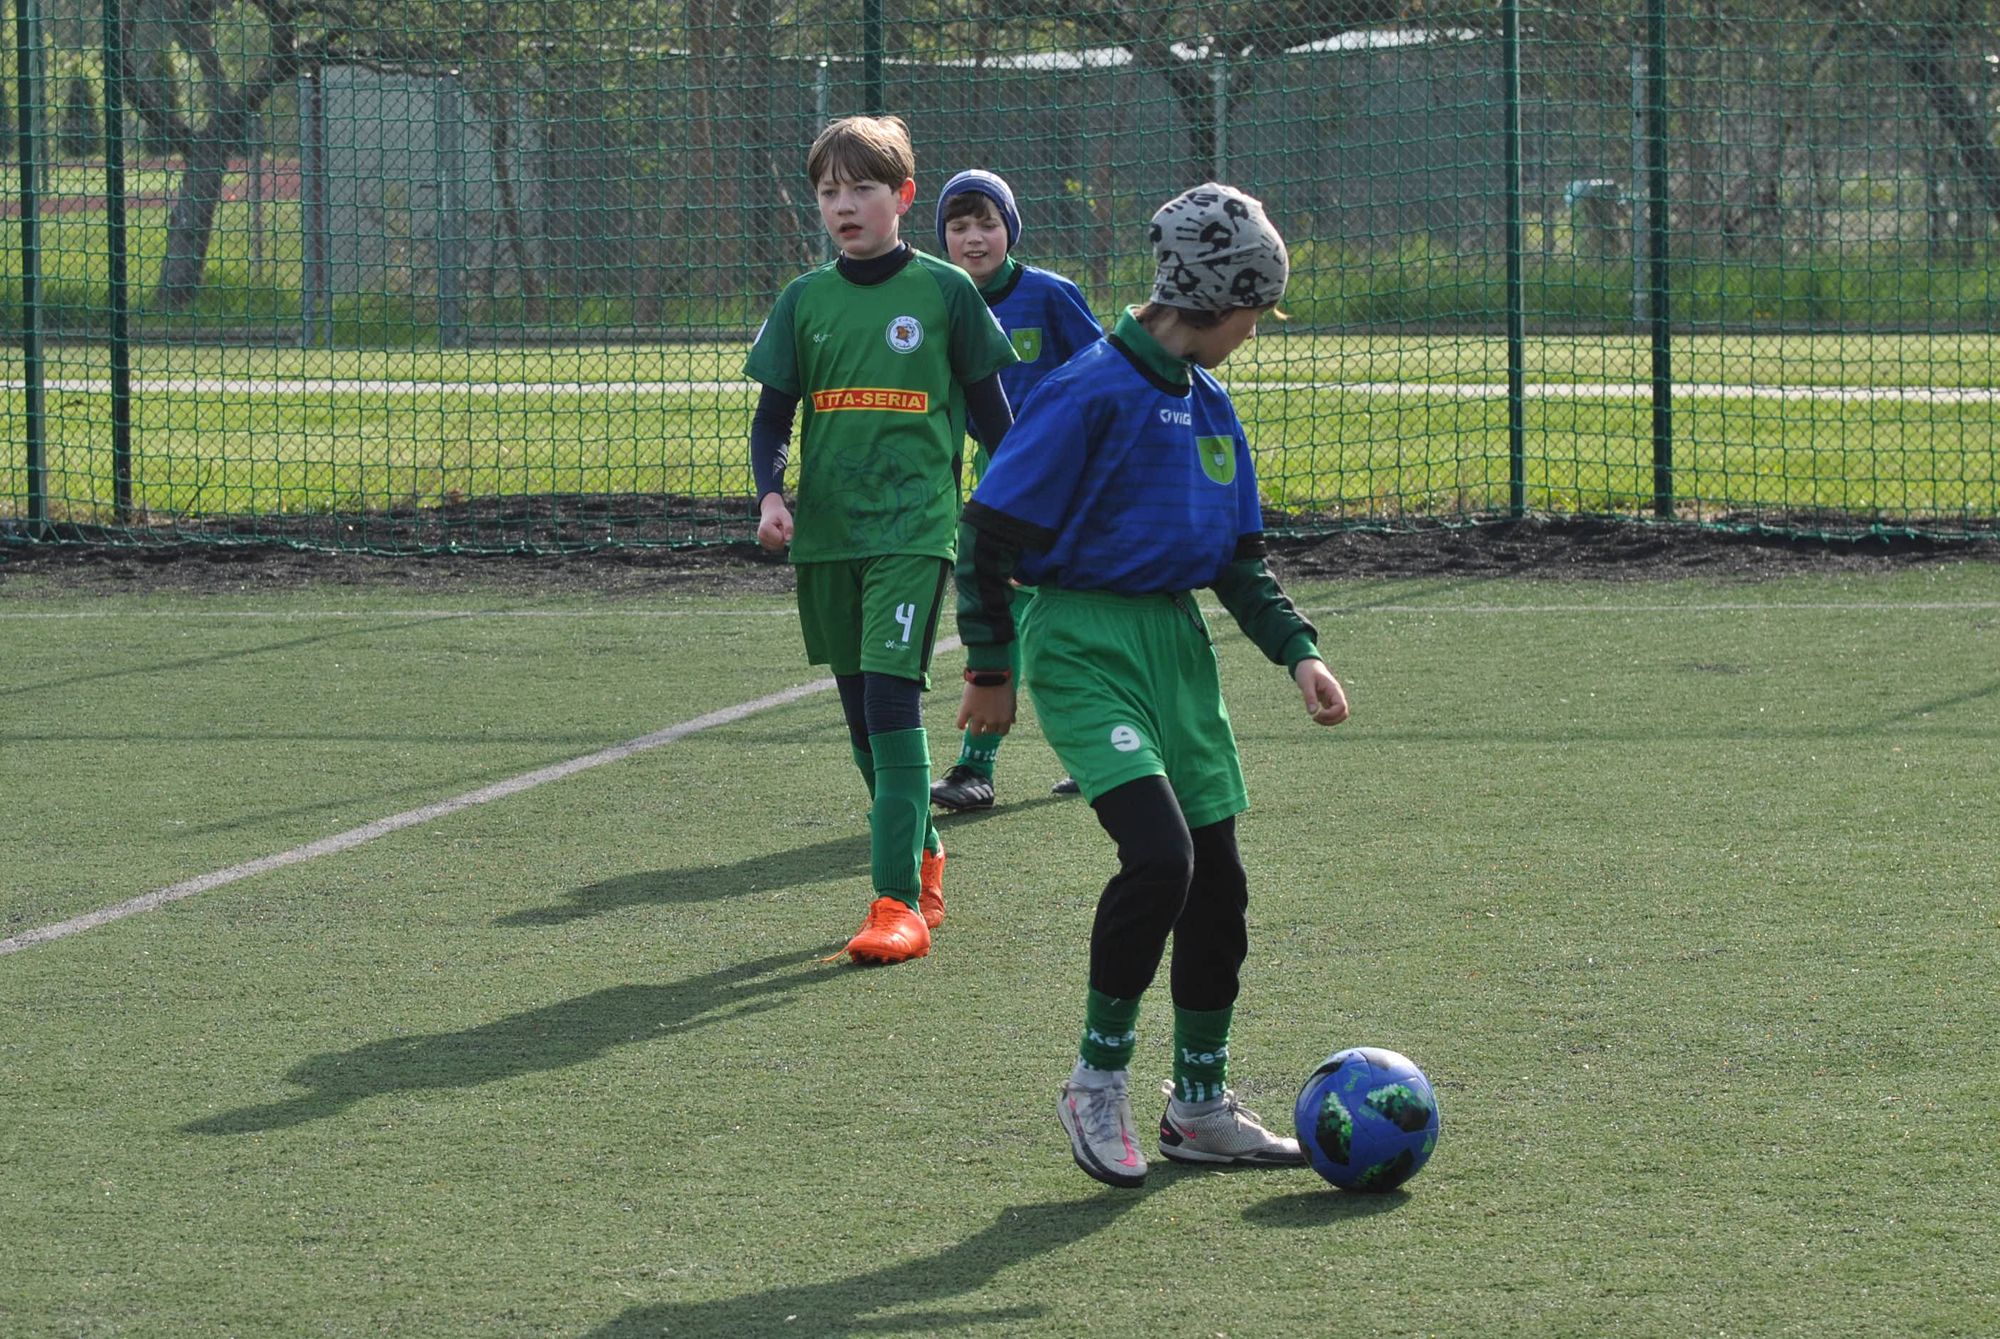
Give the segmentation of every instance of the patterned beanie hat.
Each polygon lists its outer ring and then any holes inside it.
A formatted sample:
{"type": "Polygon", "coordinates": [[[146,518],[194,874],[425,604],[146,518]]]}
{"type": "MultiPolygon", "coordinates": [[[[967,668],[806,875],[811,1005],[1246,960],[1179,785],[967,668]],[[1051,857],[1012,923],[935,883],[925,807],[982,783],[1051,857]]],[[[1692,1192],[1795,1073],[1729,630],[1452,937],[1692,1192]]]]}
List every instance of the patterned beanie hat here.
{"type": "Polygon", "coordinates": [[[1232,187],[1211,182],[1185,192],[1166,203],[1152,217],[1150,239],[1158,264],[1151,300],[1173,308],[1218,312],[1239,308],[1259,308],[1277,304],[1285,290],[1290,268],[1285,242],[1265,214],[1262,202],[1232,187]]]}
{"type": "Polygon", "coordinates": [[[938,198],[936,212],[936,227],[941,246],[947,244],[946,207],[954,196],[971,193],[983,196],[992,203],[1005,224],[1010,250],[1018,244],[1022,228],[1020,216],[1013,193],[1005,180],[990,171],[971,169],[958,173],[946,183],[938,198]]]}

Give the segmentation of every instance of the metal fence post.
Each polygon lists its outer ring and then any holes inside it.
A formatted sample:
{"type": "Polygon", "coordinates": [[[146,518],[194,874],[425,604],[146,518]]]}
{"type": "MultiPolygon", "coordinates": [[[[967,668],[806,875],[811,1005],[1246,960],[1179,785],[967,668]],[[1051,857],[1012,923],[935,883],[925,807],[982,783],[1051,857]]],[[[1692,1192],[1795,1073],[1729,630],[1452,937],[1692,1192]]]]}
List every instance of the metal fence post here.
{"type": "Polygon", "coordinates": [[[1522,200],[1523,188],[1519,0],[1502,0],[1503,112],[1506,275],[1506,329],[1508,390],[1509,509],[1515,519],[1522,517],[1526,510],[1525,423],[1525,345],[1522,200]]]}
{"type": "Polygon", "coordinates": [[[314,347],[317,324],[316,302],[318,290],[317,274],[319,229],[316,225],[315,195],[320,169],[316,154],[313,111],[318,83],[316,72],[310,70],[300,74],[295,85],[299,120],[301,252],[301,321],[299,344],[302,349],[314,347]]]}
{"type": "Polygon", "coordinates": [[[42,181],[42,103],[39,14],[34,0],[15,0],[18,161],[20,186],[21,288],[21,343],[25,389],[24,421],[29,535],[37,539],[47,537],[49,517],[46,459],[46,413],[40,217],[42,181]]]}
{"type": "Polygon", "coordinates": [[[884,0],[864,0],[863,10],[864,32],[864,110],[869,116],[883,115],[885,105],[884,74],[884,0]]]}
{"type": "Polygon", "coordinates": [[[1217,45],[1211,50],[1213,164],[1212,180],[1223,183],[1226,179],[1228,156],[1228,123],[1229,65],[1226,53],[1217,45]]]}
{"type": "Polygon", "coordinates": [[[302,245],[301,347],[332,347],[333,337],[330,193],[328,174],[323,66],[299,75],[302,245]]]}
{"type": "Polygon", "coordinates": [[[1646,258],[1648,246],[1649,152],[1647,124],[1648,88],[1647,79],[1648,61],[1645,51],[1635,46],[1629,56],[1630,106],[1630,175],[1629,196],[1631,203],[1629,226],[1631,308],[1634,329],[1643,328],[1647,320],[1649,279],[1646,258]]]}
{"type": "Polygon", "coordinates": [[[1673,373],[1669,301],[1669,191],[1667,75],[1668,35],[1666,0],[1649,0],[1648,28],[1649,84],[1647,136],[1649,158],[1650,306],[1652,357],[1652,424],[1654,471],[1654,512],[1662,518],[1674,515],[1672,392],[1673,373]]]}
{"type": "Polygon", "coordinates": [[[464,206],[463,110],[456,69],[437,84],[435,112],[436,130],[435,152],[439,181],[439,214],[435,247],[437,266],[437,305],[440,346],[455,348],[465,345],[462,305],[464,206]]]}
{"type": "Polygon", "coordinates": [[[133,503],[128,247],[124,161],[124,61],[121,0],[104,0],[102,11],[108,283],[114,508],[120,523],[130,522],[133,503]]]}
{"type": "MultiPolygon", "coordinates": [[[[814,129],[815,136],[829,124],[831,119],[831,88],[830,57],[822,53],[817,64],[815,79],[815,101],[816,121],[814,129]]],[[[818,236],[818,242],[823,260],[833,260],[837,252],[830,234],[822,227],[814,229],[818,236]]]]}

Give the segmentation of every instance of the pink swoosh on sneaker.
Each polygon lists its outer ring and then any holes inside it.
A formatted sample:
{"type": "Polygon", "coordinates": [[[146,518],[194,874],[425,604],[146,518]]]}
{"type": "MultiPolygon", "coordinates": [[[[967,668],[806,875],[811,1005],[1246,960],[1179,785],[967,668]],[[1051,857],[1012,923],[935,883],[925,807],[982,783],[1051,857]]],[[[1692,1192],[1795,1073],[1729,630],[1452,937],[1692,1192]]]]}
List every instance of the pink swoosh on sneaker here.
{"type": "Polygon", "coordinates": [[[1126,1155],[1120,1159],[1120,1165],[1129,1167],[1136,1166],[1139,1160],[1137,1153],[1130,1139],[1121,1133],[1121,1140],[1124,1144],[1126,1151],[1126,1155]]]}

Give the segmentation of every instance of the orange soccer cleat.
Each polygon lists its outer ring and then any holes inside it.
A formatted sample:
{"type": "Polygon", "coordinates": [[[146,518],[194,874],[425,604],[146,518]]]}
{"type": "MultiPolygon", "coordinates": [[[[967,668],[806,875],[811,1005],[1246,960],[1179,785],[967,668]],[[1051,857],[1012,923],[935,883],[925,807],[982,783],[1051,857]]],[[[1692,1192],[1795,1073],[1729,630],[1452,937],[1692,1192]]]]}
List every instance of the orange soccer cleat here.
{"type": "Polygon", "coordinates": [[[942,887],[946,855],[941,846],[935,854],[927,850],[923,852],[920,864],[920,886],[919,909],[927,927],[934,930],[942,924],[945,918],[945,910],[942,887]]]}
{"type": "Polygon", "coordinates": [[[899,963],[927,955],[930,948],[929,928],[922,917],[905,903],[893,897],[883,896],[873,900],[861,929],[847,944],[844,951],[856,962],[887,964],[899,963]]]}

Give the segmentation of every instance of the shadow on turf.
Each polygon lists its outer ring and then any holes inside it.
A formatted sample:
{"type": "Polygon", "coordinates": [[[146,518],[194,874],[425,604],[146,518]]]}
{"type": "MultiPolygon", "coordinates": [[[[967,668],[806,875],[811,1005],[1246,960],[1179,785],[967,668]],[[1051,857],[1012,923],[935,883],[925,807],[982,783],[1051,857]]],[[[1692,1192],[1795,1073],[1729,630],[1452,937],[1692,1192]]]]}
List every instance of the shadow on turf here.
{"type": "Polygon", "coordinates": [[[1247,1208],[1243,1213],[1244,1221],[1259,1227],[1283,1229],[1330,1227],[1351,1220],[1399,1210],[1412,1198],[1401,1188],[1378,1194],[1341,1191],[1321,1183],[1317,1189],[1273,1198],[1247,1208]]]}
{"type": "Polygon", "coordinates": [[[1047,1305],[979,1306],[978,1295],[1004,1270],[1083,1241],[1142,1203],[1153,1187],[1140,1190],[1098,1193],[1082,1198],[1005,1208],[991,1224],[964,1240],[922,1257],[896,1254],[878,1268],[843,1279],[781,1286],[754,1293],[713,1300],[661,1303],[630,1308],[590,1334],[592,1339],[666,1335],[926,1334],[980,1325],[1018,1326],[1051,1318],[1047,1305]]]}
{"type": "MultiPolygon", "coordinates": [[[[716,901],[865,877],[870,869],[869,839],[865,831],[808,846],[775,851],[725,865],[699,865],[631,873],[589,884],[566,893],[562,904],[525,909],[495,918],[494,925],[511,928],[556,925],[639,906],[666,906],[716,901]]],[[[958,829],[1020,811],[1062,802],[1061,797],[1048,796],[995,809],[939,818],[947,828],[958,829]]]]}
{"type": "Polygon", "coordinates": [[[287,1072],[286,1080],[309,1091],[284,1101],[240,1108],[187,1123],[179,1128],[189,1134],[232,1135],[288,1128],[337,1115],[361,1101],[391,1093],[464,1088],[586,1062],[614,1048],[640,1042],[653,1043],[699,1028],[778,1008],[794,990],[836,977],[799,954],[779,954],[667,984],[616,986],[456,1032],[394,1037],[311,1057],[287,1072]]]}
{"type": "Polygon", "coordinates": [[[114,669],[85,672],[0,689],[0,698],[56,688],[71,688],[92,682],[206,667],[331,641],[369,636],[385,632],[401,632],[433,622],[449,621],[458,615],[440,614],[431,617],[365,624],[228,651],[151,662],[114,669]]]}

